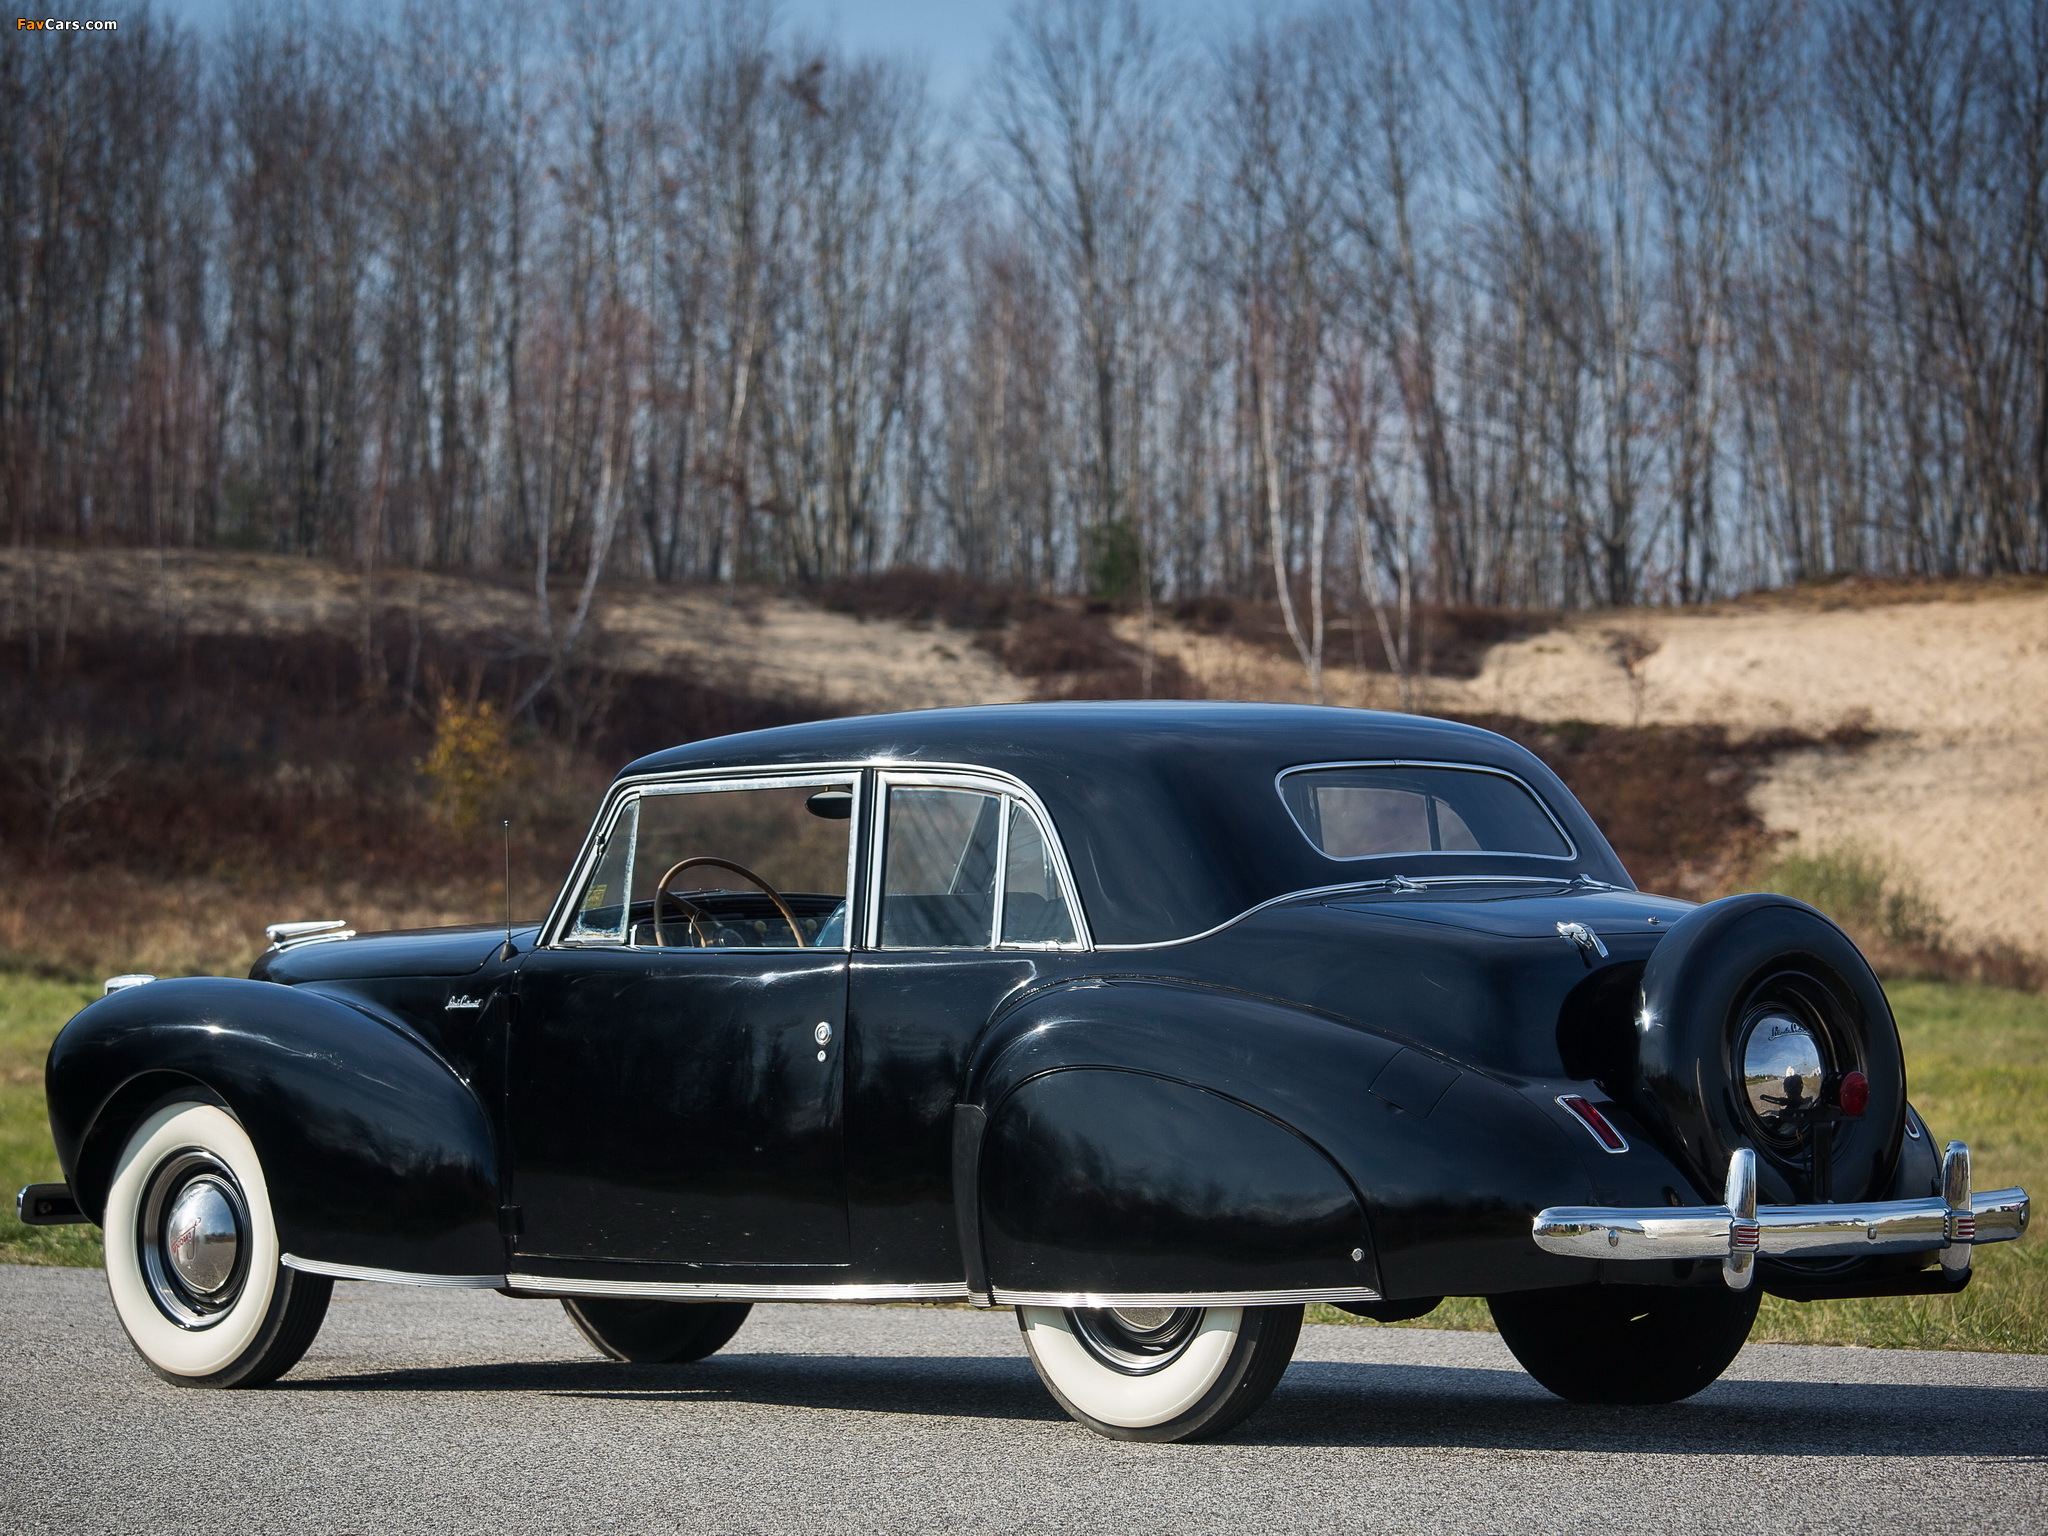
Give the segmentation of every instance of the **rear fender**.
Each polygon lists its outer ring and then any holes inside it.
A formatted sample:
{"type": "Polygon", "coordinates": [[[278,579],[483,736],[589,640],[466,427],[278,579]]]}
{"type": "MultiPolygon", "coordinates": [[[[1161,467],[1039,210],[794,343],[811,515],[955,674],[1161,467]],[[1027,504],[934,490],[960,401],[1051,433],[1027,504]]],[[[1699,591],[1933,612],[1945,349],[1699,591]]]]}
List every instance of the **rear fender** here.
{"type": "MultiPolygon", "coordinates": [[[[1393,1299],[1590,1282],[1592,1264],[1541,1253],[1528,1236],[1535,1211],[1590,1196],[1586,1167],[1562,1132],[1514,1090],[1426,1051],[1329,1016],[1226,990],[1171,981],[1098,979],[1038,992],[1002,1016],[979,1044],[956,1134],[955,1188],[971,1290],[1017,1290],[1004,1269],[1041,1276],[1063,1266],[1078,1283],[1029,1289],[1100,1290],[1081,1281],[1129,1268],[1108,1234],[1152,1231],[1148,1274],[1222,1277],[1239,1264],[1316,1278],[1258,1289],[1367,1287],[1393,1299]],[[1067,1226],[1058,1226],[1037,1189],[1067,1189],[1067,1226]],[[1112,1181],[1103,1194],[1083,1200],[1070,1185],[1100,1176],[1112,1181]],[[1094,1233],[1079,1250],[1063,1251],[1057,1231],[1094,1233]],[[1158,1149],[1170,1146],[1181,1172],[1166,1178],[1158,1149]],[[1219,1233],[1198,1262],[1195,1231],[1219,1233]]],[[[1162,1283],[1146,1290],[1207,1289],[1162,1283]]]]}
{"type": "Polygon", "coordinates": [[[499,1157],[488,1117],[471,1088],[420,1039],[399,1025],[328,997],[263,982],[226,979],[167,980],[117,992],[88,1006],[58,1034],[46,1070],[51,1126],[62,1165],[83,1211],[101,1221],[115,1162],[137,1123],[166,1098],[183,1094],[222,1105],[241,1122],[261,1158],[282,1246],[294,1256],[320,1262],[419,1274],[482,1276],[504,1271],[504,1248],[498,1229],[499,1157]]]}

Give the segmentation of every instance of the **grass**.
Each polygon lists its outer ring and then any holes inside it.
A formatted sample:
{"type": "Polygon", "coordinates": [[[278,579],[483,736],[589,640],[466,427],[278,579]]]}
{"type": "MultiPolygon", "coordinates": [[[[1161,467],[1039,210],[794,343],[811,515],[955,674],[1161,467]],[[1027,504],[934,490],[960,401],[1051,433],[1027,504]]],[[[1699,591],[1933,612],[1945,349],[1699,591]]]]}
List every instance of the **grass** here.
{"type": "MultiPolygon", "coordinates": [[[[2048,1098],[2048,997],[1991,988],[1906,980],[1888,988],[1906,1046],[1914,1102],[1939,1138],[1959,1137],[1972,1143],[1976,1181],[1982,1189],[2021,1183],[2038,1196],[2048,1191],[2048,1120],[2038,1107],[2048,1098]]],[[[1801,1304],[1766,1298],[1753,1338],[1764,1341],[2048,1353],[2048,1247],[2033,1237],[1978,1250],[1976,1280],[1961,1297],[1876,1299],[1801,1304]]],[[[9,1197],[21,1184],[60,1178],[47,1130],[41,1067],[51,1039],[67,1018],[97,994],[96,987],[0,972],[0,1180],[9,1197]]],[[[27,1228],[13,1220],[11,1197],[0,1217],[0,1262],[95,1266],[101,1261],[97,1227],[27,1228]]],[[[1483,1300],[1455,1297],[1412,1326],[1473,1330],[1492,1328],[1483,1300]]],[[[1311,1321],[1363,1323],[1333,1307],[1314,1307],[1311,1321]]]]}
{"type": "Polygon", "coordinates": [[[4,1209],[0,1209],[0,1261],[31,1264],[97,1266],[101,1261],[99,1228],[87,1224],[29,1228],[15,1220],[13,1194],[26,1183],[58,1181],[62,1176],[49,1134],[43,1087],[43,1068],[50,1042],[64,1021],[99,993],[99,987],[0,973],[0,1191],[4,1191],[4,1209]]]}

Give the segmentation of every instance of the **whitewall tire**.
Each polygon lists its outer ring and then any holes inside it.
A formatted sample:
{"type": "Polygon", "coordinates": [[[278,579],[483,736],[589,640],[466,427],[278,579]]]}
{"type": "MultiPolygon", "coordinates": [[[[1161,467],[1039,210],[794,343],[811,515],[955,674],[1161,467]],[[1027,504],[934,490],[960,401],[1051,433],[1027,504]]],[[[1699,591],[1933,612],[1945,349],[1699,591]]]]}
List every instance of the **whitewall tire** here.
{"type": "Polygon", "coordinates": [[[245,1131],[229,1113],[213,1104],[179,1101],[156,1110],[134,1130],[116,1166],[103,1217],[106,1273],[115,1310],[134,1347],[156,1374],[178,1385],[225,1387],[258,1385],[273,1380],[299,1360],[319,1329],[331,1290],[332,1280],[284,1268],[262,1165],[245,1131]]]}
{"type": "Polygon", "coordinates": [[[1108,1438],[1177,1442],[1222,1434],[1263,1403],[1282,1377],[1298,1340],[1302,1307],[1255,1307],[1076,1309],[1019,1306],[1016,1316],[1038,1376],[1072,1418],[1108,1438]]]}

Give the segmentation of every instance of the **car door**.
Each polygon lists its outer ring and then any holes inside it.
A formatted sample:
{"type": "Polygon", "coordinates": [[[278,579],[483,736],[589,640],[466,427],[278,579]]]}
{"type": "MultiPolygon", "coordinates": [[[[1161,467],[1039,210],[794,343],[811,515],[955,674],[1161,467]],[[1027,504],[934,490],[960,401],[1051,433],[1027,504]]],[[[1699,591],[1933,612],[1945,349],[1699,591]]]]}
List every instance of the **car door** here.
{"type": "Polygon", "coordinates": [[[968,1054],[1004,998],[1072,968],[1086,946],[1079,915],[1049,823],[1014,783],[957,772],[885,770],[877,774],[879,798],[873,823],[866,928],[849,983],[848,1143],[856,1250],[901,1279],[959,1274],[952,1174],[953,1112],[968,1054]]]}
{"type": "Polygon", "coordinates": [[[522,963],[508,1061],[507,1118],[522,1257],[768,1265],[837,1265],[849,1261],[842,1107],[847,945],[855,773],[652,784],[626,794],[588,868],[565,931],[522,963]]]}

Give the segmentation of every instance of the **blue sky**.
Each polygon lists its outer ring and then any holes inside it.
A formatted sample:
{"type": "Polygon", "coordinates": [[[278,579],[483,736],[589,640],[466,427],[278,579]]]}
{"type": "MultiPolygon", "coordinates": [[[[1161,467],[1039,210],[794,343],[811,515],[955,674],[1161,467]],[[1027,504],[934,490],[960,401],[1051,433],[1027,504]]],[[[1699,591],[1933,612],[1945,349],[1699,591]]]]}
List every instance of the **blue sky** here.
{"type": "MultiPolygon", "coordinates": [[[[956,98],[976,80],[1007,25],[1012,0],[779,0],[779,9],[798,30],[822,32],[854,51],[879,51],[921,57],[930,65],[935,92],[943,99],[956,98]]],[[[1252,0],[1161,0],[1153,6],[1169,38],[1209,30],[1218,20],[1275,8],[1252,0]]],[[[205,29],[217,26],[248,0],[155,0],[159,8],[205,29]]]]}

